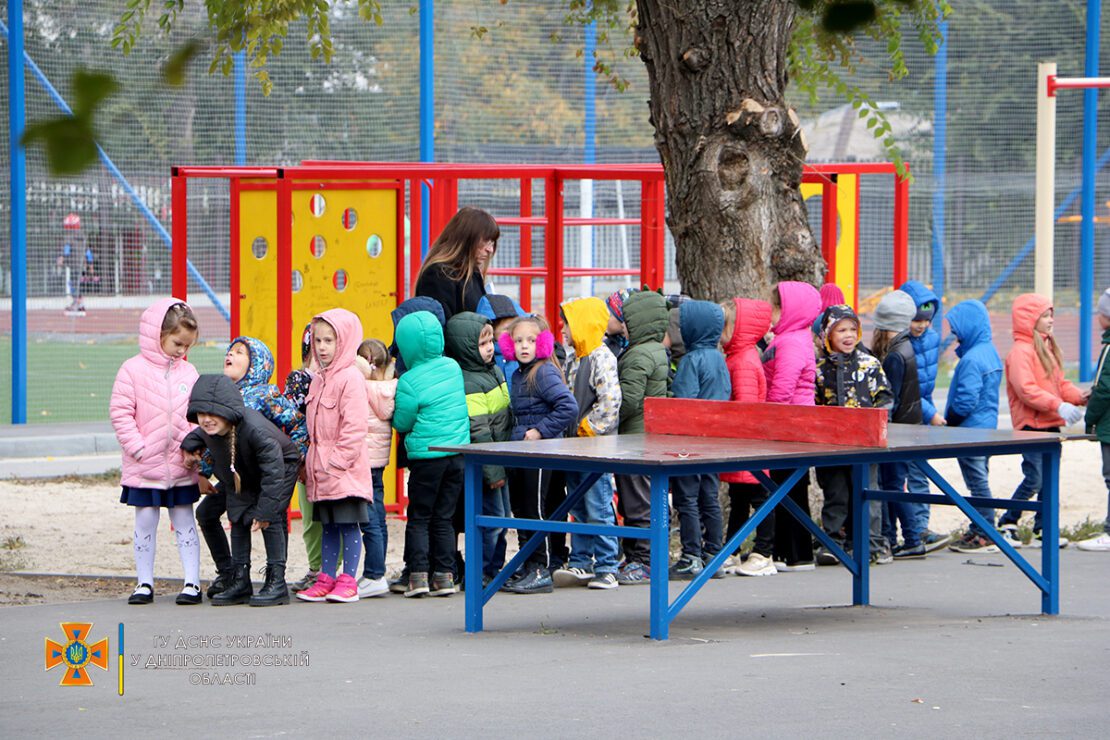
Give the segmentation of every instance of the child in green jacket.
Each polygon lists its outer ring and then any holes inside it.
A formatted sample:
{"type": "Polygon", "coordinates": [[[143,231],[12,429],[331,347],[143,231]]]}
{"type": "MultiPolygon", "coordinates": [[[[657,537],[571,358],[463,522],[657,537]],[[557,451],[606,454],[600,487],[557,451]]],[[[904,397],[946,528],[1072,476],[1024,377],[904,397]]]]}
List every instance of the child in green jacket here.
{"type": "MultiPolygon", "coordinates": [[[[1088,432],[1096,434],[1099,440],[1102,454],[1102,474],[1110,490],[1110,365],[1107,361],[1110,350],[1110,289],[1107,289],[1098,300],[1097,315],[1100,327],[1103,331],[1101,351],[1097,368],[1096,381],[1091,390],[1085,414],[1085,420],[1088,432]]],[[[1108,499],[1107,517],[1104,524],[1104,532],[1098,536],[1081,541],[1076,545],[1080,550],[1110,552],[1110,499],[1108,499]]]]}

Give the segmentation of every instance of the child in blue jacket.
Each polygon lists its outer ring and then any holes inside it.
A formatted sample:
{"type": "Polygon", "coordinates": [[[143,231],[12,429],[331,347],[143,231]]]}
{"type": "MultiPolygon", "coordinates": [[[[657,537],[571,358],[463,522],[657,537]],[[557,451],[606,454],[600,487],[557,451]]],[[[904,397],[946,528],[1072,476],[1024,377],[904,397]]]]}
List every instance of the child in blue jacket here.
{"type": "MultiPolygon", "coordinates": [[[[718,347],[725,324],[724,312],[718,304],[706,301],[692,300],[682,303],[679,309],[679,326],[686,351],[679,362],[672,387],[673,397],[709,400],[730,400],[731,382],[724,356],[718,347]]],[[[671,580],[691,580],[701,573],[705,563],[718,553],[722,545],[723,520],[718,497],[719,479],[715,473],[689,476],[677,476],[671,479],[674,504],[679,516],[682,556],[670,570],[671,580]]]]}
{"type": "MultiPolygon", "coordinates": [[[[945,424],[944,416],[935,406],[932,396],[935,388],[940,350],[940,334],[931,327],[941,304],[938,296],[921,282],[911,279],[898,288],[912,297],[917,307],[917,312],[910,326],[910,342],[914,351],[921,397],[922,424],[940,426],[945,424]]],[[[916,528],[921,534],[921,539],[927,553],[942,548],[952,538],[930,531],[928,527],[930,509],[928,504],[909,504],[916,517],[916,528]]],[[[930,490],[928,478],[916,464],[911,463],[908,468],[907,481],[907,490],[912,493],[928,494],[930,490]]]]}
{"type": "MultiPolygon", "coordinates": [[[[946,316],[951,331],[958,341],[956,354],[959,359],[950,386],[945,416],[948,426],[970,428],[997,429],[1000,388],[1003,376],[1003,364],[993,345],[989,314],[984,304],[977,300],[967,300],[953,307],[946,316]]],[[[957,458],[966,485],[971,496],[991,497],[988,476],[988,458],[984,456],[957,458]]],[[[982,553],[997,552],[998,548],[987,538],[981,529],[972,523],[964,536],[950,546],[953,551],[964,553],[982,553]]],[[[996,516],[993,508],[976,509],[993,525],[996,516]]]]}

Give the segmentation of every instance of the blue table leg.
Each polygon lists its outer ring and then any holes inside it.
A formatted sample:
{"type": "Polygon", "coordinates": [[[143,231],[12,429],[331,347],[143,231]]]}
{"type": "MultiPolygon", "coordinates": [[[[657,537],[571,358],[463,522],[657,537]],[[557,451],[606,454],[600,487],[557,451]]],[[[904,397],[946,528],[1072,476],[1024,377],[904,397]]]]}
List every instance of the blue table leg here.
{"type": "Polygon", "coordinates": [[[650,525],[651,529],[650,548],[650,638],[658,640],[667,640],[669,635],[668,607],[669,603],[669,524],[670,520],[668,502],[669,479],[666,474],[658,473],[651,476],[651,514],[650,525]]]}
{"type": "Polygon", "coordinates": [[[467,457],[464,470],[465,532],[465,615],[467,632],[479,632],[483,630],[483,589],[482,585],[483,563],[482,535],[476,521],[481,510],[483,490],[482,466],[472,462],[467,457]]]}
{"type": "Polygon", "coordinates": [[[869,477],[870,465],[852,465],[852,490],[851,494],[852,508],[852,539],[853,557],[857,567],[853,579],[853,606],[869,605],[870,531],[870,502],[863,491],[870,485],[869,477]]]}
{"type": "Polygon", "coordinates": [[[1047,589],[1042,592],[1042,614],[1054,615],[1059,613],[1059,499],[1059,474],[1061,449],[1058,444],[1051,452],[1044,452],[1042,459],[1042,489],[1040,495],[1042,530],[1042,576],[1047,582],[1047,589]]]}

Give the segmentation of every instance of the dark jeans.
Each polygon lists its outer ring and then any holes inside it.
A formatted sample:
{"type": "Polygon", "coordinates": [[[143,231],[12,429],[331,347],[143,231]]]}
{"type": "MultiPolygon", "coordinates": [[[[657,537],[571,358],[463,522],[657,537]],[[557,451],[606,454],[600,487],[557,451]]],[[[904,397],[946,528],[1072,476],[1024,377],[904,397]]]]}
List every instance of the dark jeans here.
{"type": "MultiPolygon", "coordinates": [[[[506,529],[482,529],[483,547],[483,572],[486,576],[493,577],[505,566],[507,545],[506,529]]],[[[511,517],[511,507],[507,486],[503,486],[497,489],[483,491],[482,514],[486,516],[501,517],[511,517]]]]}
{"type": "MultiPolygon", "coordinates": [[[[901,525],[904,546],[909,549],[921,544],[920,516],[918,509],[921,505],[897,501],[885,502],[882,524],[882,531],[892,548],[897,544],[897,525],[901,525]]],[[[897,492],[904,491],[908,474],[908,462],[894,462],[879,465],[880,490],[897,492]]]]}
{"type": "MultiPolygon", "coordinates": [[[[1032,499],[1035,495],[1039,501],[1043,483],[1042,468],[1043,459],[1041,452],[1030,455],[1022,455],[1021,467],[1024,477],[1012,496],[1012,500],[1026,501],[1032,499]]],[[[1016,525],[1023,512],[1019,510],[1007,510],[998,521],[999,526],[1006,525],[1016,525]]],[[[1037,511],[1034,517],[1033,532],[1041,532],[1041,513],[1037,511]]],[[[1035,429],[1029,426],[1023,426],[1022,431],[1060,432],[1060,427],[1042,429],[1035,429]]]]}
{"type": "MultiPolygon", "coordinates": [[[[195,511],[197,524],[202,533],[218,572],[223,573],[231,573],[233,561],[231,552],[221,518],[226,512],[226,493],[215,493],[203,496],[195,511]]],[[[248,560],[250,547],[248,541],[247,550],[248,560]]]]}
{"type": "Polygon", "coordinates": [[[457,501],[463,488],[463,459],[459,454],[444,457],[427,459],[410,459],[408,489],[409,502],[407,512],[408,518],[405,537],[405,562],[409,573],[428,573],[430,565],[435,573],[453,573],[456,536],[452,522],[457,501]]]}
{"type": "MultiPolygon", "coordinates": [[[[852,525],[852,515],[856,504],[852,496],[852,466],[834,466],[816,469],[817,481],[822,490],[824,499],[821,517],[823,530],[843,548],[851,548],[853,530],[852,525]]],[[[873,552],[882,545],[884,538],[881,532],[882,520],[882,501],[869,501],[869,535],[870,547],[873,552]]],[[[868,466],[868,479],[863,486],[869,487],[875,475],[875,466],[868,466]]]]}
{"type": "Polygon", "coordinates": [[[678,514],[683,555],[707,559],[711,558],[719,552],[721,547],[723,518],[718,497],[718,477],[715,473],[690,476],[677,476],[670,479],[672,494],[678,514]]]}
{"type": "MultiPolygon", "coordinates": [[[[550,519],[554,511],[565,501],[568,494],[565,471],[543,470],[542,474],[544,478],[543,485],[544,494],[543,503],[543,519],[550,519]]],[[[569,561],[570,553],[566,533],[549,533],[548,538],[548,545],[550,561],[553,568],[565,564],[569,561]]],[[[567,521],[565,516],[562,521],[567,521]]]]}
{"type": "MultiPolygon", "coordinates": [[[[649,477],[640,475],[616,475],[618,502],[618,514],[622,517],[624,526],[646,528],[650,526],[651,518],[651,483],[649,477]]],[[[650,545],[647,539],[624,538],[621,543],[626,563],[650,564],[650,545]]]]}
{"type": "Polygon", "coordinates": [[[369,521],[360,525],[365,552],[363,576],[375,581],[385,576],[385,560],[388,541],[383,478],[384,468],[373,468],[371,471],[374,500],[367,503],[368,517],[369,521]]]}
{"type": "MultiPolygon", "coordinates": [[[[775,560],[791,565],[810,562],[814,560],[812,538],[808,529],[783,508],[776,508],[775,527],[775,541],[774,548],[775,560]]],[[[788,496],[808,515],[809,511],[809,499],[808,495],[809,479],[807,471],[789,492],[788,496]]],[[[787,470],[771,471],[770,477],[777,483],[781,483],[787,479],[793,471],[787,470]]]]}
{"type": "MultiPolygon", "coordinates": [[[[506,473],[513,517],[524,519],[543,519],[545,493],[544,486],[548,479],[541,475],[541,470],[529,469],[507,468],[506,473]]],[[[525,570],[546,569],[549,563],[548,541],[545,536],[543,541],[526,561],[525,570]]],[[[518,548],[523,548],[536,533],[517,529],[518,548]]]]}
{"type": "MultiPolygon", "coordinates": [[[[728,491],[730,502],[730,510],[726,538],[729,539],[746,524],[752,513],[765,503],[769,497],[767,490],[759,483],[728,483],[728,491]]],[[[769,557],[773,556],[775,524],[775,511],[774,510],[757,526],[753,552],[769,557]]],[[[740,552],[738,547],[735,552],[740,552]]]]}
{"type": "MultiPolygon", "coordinates": [[[[286,562],[288,532],[286,524],[286,516],[283,510],[276,521],[271,521],[266,528],[261,530],[266,553],[266,560],[267,566],[284,566],[286,562]]],[[[250,565],[251,559],[251,527],[254,521],[247,516],[241,521],[231,521],[231,549],[233,562],[235,566],[250,565]]]]}
{"type": "MultiPolygon", "coordinates": [[[[989,469],[987,457],[965,457],[957,459],[964,481],[970,495],[976,497],[991,497],[988,477],[989,469]]],[[[990,508],[980,508],[975,508],[990,524],[994,525],[995,515],[995,510],[990,508]]],[[[969,532],[974,535],[985,536],[984,532],[973,523],[969,527],[969,532]]]]}
{"type": "Polygon", "coordinates": [[[1108,492],[1107,516],[1104,525],[1104,532],[1110,535],[1110,444],[1104,443],[1100,443],[1102,459],[1102,473],[1108,492]]]}

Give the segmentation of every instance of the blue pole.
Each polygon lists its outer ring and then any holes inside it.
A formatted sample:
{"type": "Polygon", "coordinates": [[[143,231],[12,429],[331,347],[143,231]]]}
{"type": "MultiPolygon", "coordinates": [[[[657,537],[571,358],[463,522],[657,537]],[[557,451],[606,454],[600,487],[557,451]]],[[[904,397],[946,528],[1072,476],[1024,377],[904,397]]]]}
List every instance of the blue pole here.
{"type": "Polygon", "coordinates": [[[246,73],[245,52],[240,51],[234,55],[235,138],[235,161],[237,166],[245,166],[247,161],[246,118],[246,73]]]}
{"type": "MultiPolygon", "coordinates": [[[[421,162],[435,162],[434,139],[434,123],[435,119],[434,96],[434,0],[419,0],[419,47],[420,53],[419,72],[419,154],[421,162]]],[[[430,209],[430,191],[427,185],[421,185],[422,191],[421,234],[422,238],[420,247],[422,257],[426,255],[429,247],[430,209]]]]}
{"type": "MultiPolygon", "coordinates": [[[[1094,263],[1095,165],[1097,133],[1098,89],[1088,87],[1084,90],[1083,107],[1082,180],[1081,212],[1080,281],[1079,377],[1081,382],[1092,381],[1092,303],[1094,292],[1094,263]]],[[[1095,77],[1099,75],[1100,0],[1087,0],[1086,28],[1085,77],[1095,77]]]]}
{"type": "Polygon", "coordinates": [[[944,255],[946,177],[946,132],[947,98],[947,21],[942,21],[938,24],[941,40],[935,58],[933,174],[934,178],[932,212],[932,275],[933,289],[941,301],[934,318],[934,324],[939,327],[943,319],[945,288],[944,255]]]}
{"type": "Polygon", "coordinates": [[[23,9],[22,0],[8,0],[7,9],[11,31],[8,36],[9,123],[11,220],[10,225],[11,261],[12,339],[11,420],[13,424],[25,424],[27,420],[28,352],[27,335],[27,220],[25,151],[21,142],[25,125],[25,103],[23,9]]]}
{"type": "MultiPolygon", "coordinates": [[[[168,248],[172,248],[172,238],[165,228],[137,193],[99,144],[97,144],[98,156],[108,171],[118,182],[141,213],[168,248]]],[[[64,113],[72,115],[72,110],[33,60],[24,51],[22,55],[25,64],[33,72],[40,84],[64,113]]],[[[187,263],[189,273],[206,294],[213,305],[226,320],[230,321],[230,313],[219,300],[217,295],[191,262],[187,263]]],[[[0,20],[0,31],[9,38],[9,51],[12,46],[8,27],[0,20]]]]}

